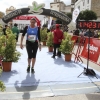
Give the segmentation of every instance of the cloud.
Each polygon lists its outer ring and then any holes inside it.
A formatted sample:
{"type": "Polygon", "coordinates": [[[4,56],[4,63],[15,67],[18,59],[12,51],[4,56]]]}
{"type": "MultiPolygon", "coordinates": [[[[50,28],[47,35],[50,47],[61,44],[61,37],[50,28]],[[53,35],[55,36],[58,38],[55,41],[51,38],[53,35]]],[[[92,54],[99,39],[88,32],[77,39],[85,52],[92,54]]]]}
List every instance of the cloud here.
{"type": "MultiPolygon", "coordinates": [[[[0,0],[0,11],[5,12],[7,11],[5,10],[11,6],[13,6],[17,9],[27,7],[28,7],[30,4],[31,6],[33,1],[37,1],[38,0],[0,0]]],[[[49,8],[48,9],[50,8],[50,3],[54,1],[55,0],[39,0],[38,3],[45,3],[45,8],[49,8]]],[[[67,5],[69,5],[71,1],[72,0],[60,0],[62,1],[67,5]]]]}

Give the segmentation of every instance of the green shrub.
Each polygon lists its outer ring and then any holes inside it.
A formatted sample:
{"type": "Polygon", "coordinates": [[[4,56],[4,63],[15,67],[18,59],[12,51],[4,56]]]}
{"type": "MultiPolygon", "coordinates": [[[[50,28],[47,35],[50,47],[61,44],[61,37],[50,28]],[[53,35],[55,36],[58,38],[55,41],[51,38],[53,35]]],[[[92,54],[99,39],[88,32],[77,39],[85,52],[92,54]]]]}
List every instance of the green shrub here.
{"type": "Polygon", "coordinates": [[[52,32],[49,32],[47,35],[47,45],[48,47],[52,47],[53,45],[53,36],[52,32]]]}
{"type": "Polygon", "coordinates": [[[66,35],[66,38],[62,40],[62,42],[59,49],[60,49],[60,51],[64,54],[71,54],[73,49],[74,43],[75,42],[71,40],[72,36],[70,35],[66,35]]]}
{"type": "Polygon", "coordinates": [[[48,29],[44,28],[40,30],[41,41],[43,41],[41,42],[47,41],[47,30],[48,29]]]}

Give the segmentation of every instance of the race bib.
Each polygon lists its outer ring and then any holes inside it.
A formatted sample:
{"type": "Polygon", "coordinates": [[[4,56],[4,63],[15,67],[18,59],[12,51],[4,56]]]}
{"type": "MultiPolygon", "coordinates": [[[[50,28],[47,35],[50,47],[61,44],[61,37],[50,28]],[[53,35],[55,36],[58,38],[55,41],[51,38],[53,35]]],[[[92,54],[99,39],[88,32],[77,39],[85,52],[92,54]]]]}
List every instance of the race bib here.
{"type": "Polygon", "coordinates": [[[28,38],[28,40],[34,42],[36,39],[36,35],[29,35],[28,38]]]}

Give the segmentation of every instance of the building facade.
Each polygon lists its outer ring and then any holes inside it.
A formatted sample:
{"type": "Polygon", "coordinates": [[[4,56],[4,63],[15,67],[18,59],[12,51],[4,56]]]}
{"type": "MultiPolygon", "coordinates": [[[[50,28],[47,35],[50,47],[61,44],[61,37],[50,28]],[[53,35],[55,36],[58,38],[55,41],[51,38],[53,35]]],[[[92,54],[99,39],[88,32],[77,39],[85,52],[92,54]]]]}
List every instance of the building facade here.
{"type": "Polygon", "coordinates": [[[54,2],[50,3],[50,9],[55,10],[59,12],[63,12],[68,13],[66,12],[71,12],[71,5],[67,5],[62,1],[58,0],[54,0],[54,2]]]}
{"type": "Polygon", "coordinates": [[[95,12],[97,15],[99,21],[100,19],[100,10],[99,12],[100,8],[100,0],[77,0],[74,4],[74,8],[77,8],[81,11],[83,11],[87,9],[87,10],[91,10],[95,12]]]}
{"type": "Polygon", "coordinates": [[[3,24],[5,23],[2,23],[2,18],[6,15],[4,13],[0,11],[0,24],[4,25],[3,24]]]}

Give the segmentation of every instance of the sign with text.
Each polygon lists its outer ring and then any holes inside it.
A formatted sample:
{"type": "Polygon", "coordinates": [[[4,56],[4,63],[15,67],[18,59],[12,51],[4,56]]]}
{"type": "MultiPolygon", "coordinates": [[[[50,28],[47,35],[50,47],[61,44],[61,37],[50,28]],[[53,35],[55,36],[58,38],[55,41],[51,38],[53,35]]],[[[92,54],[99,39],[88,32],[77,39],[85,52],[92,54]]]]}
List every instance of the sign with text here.
{"type": "MultiPolygon", "coordinates": [[[[90,42],[89,49],[90,47],[89,52],[89,59],[94,62],[100,65],[100,61],[97,61],[100,59],[98,59],[100,55],[100,40],[99,39],[91,38],[90,37],[90,42]]],[[[86,38],[85,44],[81,54],[81,56],[88,59],[88,38],[86,38]]]]}
{"type": "Polygon", "coordinates": [[[78,21],[76,27],[80,29],[100,29],[100,22],[92,21],[78,21]]]}
{"type": "Polygon", "coordinates": [[[44,8],[45,4],[43,3],[39,4],[35,1],[33,1],[31,6],[26,7],[28,8],[23,8],[15,10],[11,12],[2,18],[2,21],[5,23],[7,23],[14,18],[18,16],[30,14],[37,15],[42,15],[54,17],[60,20],[64,23],[69,24],[71,21],[71,19],[65,14],[61,12],[55,11],[57,10],[46,9],[44,8]]]}

